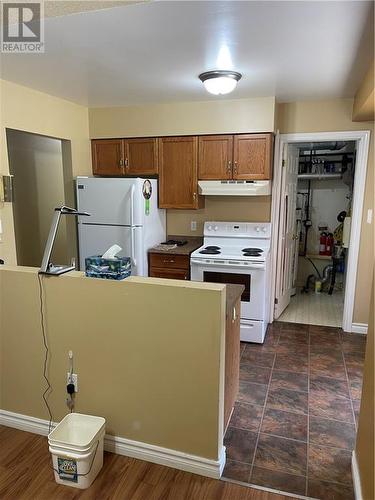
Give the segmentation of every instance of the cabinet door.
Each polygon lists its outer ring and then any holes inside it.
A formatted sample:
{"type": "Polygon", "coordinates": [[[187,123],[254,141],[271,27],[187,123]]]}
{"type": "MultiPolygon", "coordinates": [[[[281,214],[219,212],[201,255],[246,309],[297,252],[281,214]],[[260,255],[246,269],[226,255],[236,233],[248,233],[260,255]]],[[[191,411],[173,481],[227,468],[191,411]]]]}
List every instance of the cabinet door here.
{"type": "Polygon", "coordinates": [[[252,180],[266,180],[271,178],[272,144],[272,134],[246,134],[234,136],[234,154],[233,179],[252,180]]]}
{"type": "Polygon", "coordinates": [[[154,175],[158,173],[157,138],[136,138],[134,139],[125,139],[125,173],[131,175],[154,175]]]}
{"type": "Polygon", "coordinates": [[[218,135],[216,136],[199,136],[199,153],[198,178],[204,180],[218,180],[231,179],[232,177],[233,135],[218,135]]]}
{"type": "Polygon", "coordinates": [[[167,137],[159,139],[159,208],[195,209],[199,207],[197,175],[198,137],[167,137]]]}
{"type": "Polygon", "coordinates": [[[155,268],[151,268],[150,271],[150,277],[155,277],[169,279],[188,280],[189,278],[189,271],[184,269],[155,268]]]}
{"type": "Polygon", "coordinates": [[[124,172],[124,143],[122,139],[113,139],[108,140],[105,139],[101,140],[92,140],[92,156],[93,174],[96,175],[121,176],[124,172]]]}

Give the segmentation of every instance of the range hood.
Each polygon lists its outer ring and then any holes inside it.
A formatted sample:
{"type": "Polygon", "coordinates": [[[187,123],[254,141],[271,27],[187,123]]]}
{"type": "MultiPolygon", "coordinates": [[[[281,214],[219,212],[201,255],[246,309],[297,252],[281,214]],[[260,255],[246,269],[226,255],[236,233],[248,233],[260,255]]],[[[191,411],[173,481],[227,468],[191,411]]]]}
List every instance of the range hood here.
{"type": "Polygon", "coordinates": [[[271,181],[267,180],[254,181],[236,180],[221,180],[215,181],[212,180],[208,181],[198,181],[199,194],[203,195],[222,196],[267,196],[271,195],[271,181]]]}

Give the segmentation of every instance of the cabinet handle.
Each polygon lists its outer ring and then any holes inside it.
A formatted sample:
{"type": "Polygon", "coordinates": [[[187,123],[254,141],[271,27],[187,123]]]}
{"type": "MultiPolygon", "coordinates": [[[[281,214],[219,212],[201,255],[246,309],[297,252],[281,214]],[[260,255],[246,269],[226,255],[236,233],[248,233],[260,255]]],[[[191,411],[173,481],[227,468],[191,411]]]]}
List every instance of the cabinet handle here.
{"type": "Polygon", "coordinates": [[[122,159],[120,159],[119,162],[119,168],[121,168],[124,164],[124,160],[122,159]]]}
{"type": "Polygon", "coordinates": [[[193,199],[195,200],[197,195],[195,191],[193,194],[193,199]]]}
{"type": "Polygon", "coordinates": [[[127,169],[129,166],[129,161],[127,157],[125,160],[125,168],[127,169]]]}
{"type": "Polygon", "coordinates": [[[170,260],[165,259],[164,258],[163,263],[175,263],[175,260],[174,259],[170,259],[170,260]]]}
{"type": "Polygon", "coordinates": [[[229,173],[231,172],[232,168],[232,164],[230,160],[229,159],[227,169],[229,173]]]}
{"type": "Polygon", "coordinates": [[[238,162],[236,161],[234,161],[234,173],[237,174],[237,170],[238,162]]]}

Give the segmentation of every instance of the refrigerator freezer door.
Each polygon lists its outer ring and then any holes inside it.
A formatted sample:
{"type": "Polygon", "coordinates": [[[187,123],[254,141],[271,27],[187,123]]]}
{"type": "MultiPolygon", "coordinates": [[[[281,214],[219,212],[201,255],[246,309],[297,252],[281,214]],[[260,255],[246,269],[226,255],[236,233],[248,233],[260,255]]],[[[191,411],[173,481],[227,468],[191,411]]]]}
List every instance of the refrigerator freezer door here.
{"type": "Polygon", "coordinates": [[[80,270],[85,272],[85,258],[90,256],[101,255],[110,247],[117,243],[123,250],[117,255],[121,256],[132,257],[132,275],[144,276],[147,271],[144,267],[143,250],[143,228],[139,227],[130,227],[81,224],[78,224],[79,242],[80,270]]]}
{"type": "Polygon", "coordinates": [[[143,180],[138,178],[129,179],[97,178],[77,177],[76,184],[78,210],[90,213],[90,217],[83,218],[79,218],[79,222],[87,224],[106,224],[127,226],[134,225],[138,226],[143,225],[142,197],[142,190],[143,180]]]}

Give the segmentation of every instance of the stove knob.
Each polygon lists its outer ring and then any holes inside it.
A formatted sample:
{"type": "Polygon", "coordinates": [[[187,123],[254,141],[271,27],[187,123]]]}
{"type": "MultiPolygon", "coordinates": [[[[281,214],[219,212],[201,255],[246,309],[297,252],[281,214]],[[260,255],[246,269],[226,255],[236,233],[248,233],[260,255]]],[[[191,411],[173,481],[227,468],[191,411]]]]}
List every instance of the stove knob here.
{"type": "Polygon", "coordinates": [[[210,225],[207,227],[208,231],[211,231],[212,230],[212,226],[210,225]]]}
{"type": "Polygon", "coordinates": [[[262,230],[264,233],[267,231],[266,227],[263,227],[262,230]]]}
{"type": "Polygon", "coordinates": [[[257,227],[255,228],[256,232],[260,232],[260,227],[257,227]]]}
{"type": "Polygon", "coordinates": [[[214,227],[214,231],[217,231],[219,229],[217,225],[215,226],[214,227]]]}

